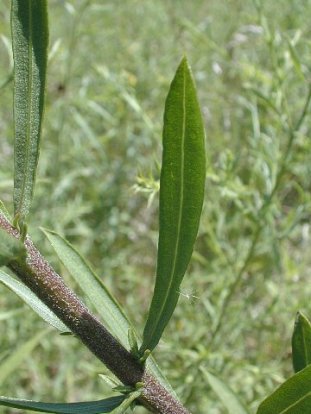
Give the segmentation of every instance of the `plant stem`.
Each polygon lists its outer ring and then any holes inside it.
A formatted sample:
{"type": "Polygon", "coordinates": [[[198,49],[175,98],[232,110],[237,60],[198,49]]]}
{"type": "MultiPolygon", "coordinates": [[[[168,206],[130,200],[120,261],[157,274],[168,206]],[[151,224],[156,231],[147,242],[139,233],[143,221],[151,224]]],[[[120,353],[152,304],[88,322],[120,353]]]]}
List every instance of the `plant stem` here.
{"type": "MultiPolygon", "coordinates": [[[[65,284],[61,278],[39,252],[27,235],[24,243],[28,254],[26,260],[15,260],[10,262],[8,266],[26,286],[30,288],[42,302],[46,304],[84,344],[97,358],[101,361],[121,380],[123,384],[135,387],[136,383],[140,382],[144,383],[141,396],[139,400],[145,407],[156,413],[163,414],[190,414],[154,377],[145,371],[143,367],[107,330],[90,312],[82,302],[65,284]]],[[[20,234],[0,212],[0,227],[16,238],[20,238],[20,234]]]]}

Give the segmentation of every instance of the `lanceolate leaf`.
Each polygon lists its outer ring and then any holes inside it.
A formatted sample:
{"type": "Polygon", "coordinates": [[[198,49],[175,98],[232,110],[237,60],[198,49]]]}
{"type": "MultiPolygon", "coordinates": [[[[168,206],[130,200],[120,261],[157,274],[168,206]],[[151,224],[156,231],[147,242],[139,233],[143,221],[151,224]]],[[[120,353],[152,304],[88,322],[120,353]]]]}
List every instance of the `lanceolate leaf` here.
{"type": "Polygon", "coordinates": [[[141,392],[139,391],[135,391],[127,396],[127,398],[123,401],[119,407],[115,408],[112,412],[112,414],[122,414],[126,412],[126,411],[141,394],[141,392]]]}
{"type": "Polygon", "coordinates": [[[249,413],[237,396],[224,382],[206,370],[202,369],[204,375],[208,381],[211,387],[225,406],[229,414],[249,414],[249,413]]]}
{"type": "Polygon", "coordinates": [[[62,332],[62,333],[70,331],[47,306],[42,302],[38,298],[31,290],[22,283],[0,269],[0,283],[2,283],[8,287],[12,291],[16,294],[28,305],[43,319],[54,327],[62,332]]]}
{"type": "MultiPolygon", "coordinates": [[[[71,275],[81,288],[83,292],[87,295],[97,311],[106,327],[120,342],[124,346],[129,350],[128,336],[129,330],[133,328],[131,324],[125,315],[120,306],[107,289],[103,283],[87,262],[71,244],[55,232],[46,229],[42,229],[50,242],[60,260],[71,275]]],[[[165,388],[174,395],[175,394],[172,388],[156,363],[153,357],[149,357],[146,363],[147,367],[165,388]]]]}
{"type": "Polygon", "coordinates": [[[15,136],[15,161],[14,184],[14,214],[22,221],[28,213],[32,198],[39,152],[40,131],[42,122],[44,101],[44,92],[46,73],[48,34],[47,9],[46,0],[12,0],[11,19],[12,37],[14,61],[14,114],[15,136]]]}
{"type": "Polygon", "coordinates": [[[123,346],[128,347],[128,335],[129,323],[120,307],[110,294],[102,282],[82,256],[77,251],[69,242],[56,233],[45,229],[42,229],[50,242],[60,260],[84,292],[89,298],[91,302],[101,317],[104,324],[107,328],[120,342],[123,346]]]}
{"type": "Polygon", "coordinates": [[[160,207],[157,270],[155,289],[143,337],[142,351],[148,349],[152,350],[157,344],[176,306],[179,295],[179,288],[192,254],[194,244],[197,234],[204,194],[205,168],[204,128],[193,79],[186,58],[184,58],[179,67],[170,88],[166,101],[164,117],[163,142],[163,156],[160,183],[160,207]]]}
{"type": "Polygon", "coordinates": [[[69,403],[48,403],[26,400],[22,400],[14,398],[4,397],[0,397],[0,405],[8,406],[13,408],[24,409],[32,411],[47,413],[68,414],[96,414],[109,413],[114,412],[114,409],[120,405],[124,401],[126,397],[122,395],[123,396],[117,396],[102,400],[96,401],[85,402],[69,403]]]}
{"type": "Polygon", "coordinates": [[[261,403],[256,414],[304,414],[311,413],[311,364],[304,369],[294,375],[285,382],[271,395],[261,403]]]}
{"type": "Polygon", "coordinates": [[[297,372],[303,369],[311,363],[311,325],[309,321],[302,313],[298,312],[295,323],[294,330],[292,338],[292,353],[293,365],[295,372],[297,372]]]}

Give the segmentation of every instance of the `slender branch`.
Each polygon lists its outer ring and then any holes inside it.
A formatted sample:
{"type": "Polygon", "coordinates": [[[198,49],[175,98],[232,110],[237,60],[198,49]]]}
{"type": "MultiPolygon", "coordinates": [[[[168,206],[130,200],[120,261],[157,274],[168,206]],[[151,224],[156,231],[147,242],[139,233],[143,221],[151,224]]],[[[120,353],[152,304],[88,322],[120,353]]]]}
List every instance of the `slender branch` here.
{"type": "MultiPolygon", "coordinates": [[[[155,413],[164,414],[190,414],[188,410],[181,405],[155,378],[145,371],[141,364],[122,346],[92,314],[76,295],[67,287],[62,279],[39,252],[30,239],[26,236],[25,243],[27,254],[26,261],[18,260],[11,261],[8,266],[18,277],[21,281],[33,291],[39,299],[47,305],[84,344],[97,358],[101,361],[126,385],[134,386],[139,382],[144,383],[140,400],[141,404],[155,413]]],[[[19,233],[0,212],[0,227],[16,238],[20,237],[19,233]]]]}
{"type": "Polygon", "coordinates": [[[214,343],[217,336],[220,331],[223,319],[227,311],[229,304],[242,280],[242,278],[252,259],[260,237],[263,227],[262,221],[273,199],[280,187],[283,178],[286,172],[288,162],[294,142],[295,136],[300,130],[307,115],[311,100],[311,84],[309,83],[307,96],[306,97],[305,102],[300,115],[296,123],[288,132],[288,140],[284,154],[280,164],[280,168],[277,174],[274,185],[270,193],[266,198],[258,212],[258,219],[256,227],[254,231],[252,241],[243,264],[238,272],[236,277],[230,286],[221,308],[216,325],[212,333],[211,339],[209,343],[209,347],[214,343]]]}

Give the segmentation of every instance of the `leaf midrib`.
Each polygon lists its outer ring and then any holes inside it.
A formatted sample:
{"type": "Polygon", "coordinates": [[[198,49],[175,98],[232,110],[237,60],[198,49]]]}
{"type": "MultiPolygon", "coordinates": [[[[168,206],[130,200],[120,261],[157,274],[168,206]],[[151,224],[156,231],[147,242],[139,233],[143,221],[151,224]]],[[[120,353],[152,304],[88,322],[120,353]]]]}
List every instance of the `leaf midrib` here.
{"type": "Polygon", "coordinates": [[[306,398],[309,396],[311,396],[311,391],[305,394],[300,398],[280,412],[280,414],[285,414],[290,412],[288,410],[296,406],[306,398]]]}

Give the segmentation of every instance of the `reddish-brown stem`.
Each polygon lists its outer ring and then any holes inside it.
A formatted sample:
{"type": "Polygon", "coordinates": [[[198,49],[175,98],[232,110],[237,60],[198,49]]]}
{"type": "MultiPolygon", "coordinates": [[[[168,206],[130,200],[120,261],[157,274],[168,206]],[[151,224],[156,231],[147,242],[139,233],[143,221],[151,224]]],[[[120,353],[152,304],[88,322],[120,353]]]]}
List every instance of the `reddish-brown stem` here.
{"type": "MultiPolygon", "coordinates": [[[[161,414],[189,414],[188,410],[183,407],[157,380],[144,370],[140,363],[124,348],[90,312],[82,302],[65,284],[62,278],[58,275],[33,244],[28,236],[25,243],[27,254],[26,260],[15,260],[10,262],[8,266],[19,278],[22,282],[32,290],[40,300],[46,304],[84,344],[97,358],[101,361],[126,385],[134,386],[138,382],[144,383],[140,402],[153,412],[161,414]]],[[[19,238],[20,234],[0,212],[0,227],[12,236],[19,238]]]]}

